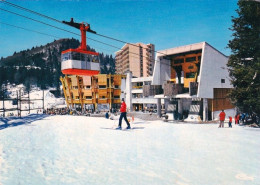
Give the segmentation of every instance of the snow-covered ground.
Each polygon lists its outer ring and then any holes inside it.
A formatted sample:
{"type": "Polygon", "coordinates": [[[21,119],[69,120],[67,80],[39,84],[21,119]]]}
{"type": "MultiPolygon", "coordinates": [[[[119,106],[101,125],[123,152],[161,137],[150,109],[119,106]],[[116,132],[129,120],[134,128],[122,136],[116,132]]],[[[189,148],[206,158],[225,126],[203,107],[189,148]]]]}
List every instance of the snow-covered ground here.
{"type": "MultiPolygon", "coordinates": [[[[118,120],[107,120],[103,118],[76,116],[53,116],[31,115],[22,119],[10,119],[4,118],[0,119],[0,185],[51,185],[55,184],[92,185],[122,185],[126,184],[145,185],[174,185],[233,185],[260,184],[260,130],[256,129],[233,125],[233,128],[218,128],[218,124],[176,124],[159,121],[145,121],[137,119],[131,126],[135,129],[125,131],[110,129],[117,126],[118,120]]],[[[123,121],[123,127],[127,126],[123,121]]]]}

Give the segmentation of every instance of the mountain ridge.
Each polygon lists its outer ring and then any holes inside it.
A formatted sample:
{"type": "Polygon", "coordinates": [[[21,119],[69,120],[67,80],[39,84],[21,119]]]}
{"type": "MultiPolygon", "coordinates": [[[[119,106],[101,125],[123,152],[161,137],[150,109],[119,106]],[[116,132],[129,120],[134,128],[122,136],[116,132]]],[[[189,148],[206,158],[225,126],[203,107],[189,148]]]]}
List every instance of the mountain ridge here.
{"type": "MultiPolygon", "coordinates": [[[[73,49],[77,48],[80,44],[79,40],[72,38],[65,38],[63,39],[55,40],[52,42],[45,45],[35,46],[30,49],[24,50],[18,52],[14,52],[12,56],[5,57],[0,59],[0,87],[4,84],[10,83],[13,84],[24,84],[28,90],[32,85],[36,85],[42,89],[46,89],[48,87],[56,87],[58,90],[60,86],[60,76],[64,76],[61,72],[61,52],[68,49],[73,49]]],[[[106,55],[100,52],[99,56],[100,60],[101,72],[103,74],[114,74],[115,70],[115,61],[113,55],[106,55]],[[108,68],[107,66],[111,66],[108,68]]],[[[94,51],[96,50],[87,46],[88,51],[94,51]]]]}

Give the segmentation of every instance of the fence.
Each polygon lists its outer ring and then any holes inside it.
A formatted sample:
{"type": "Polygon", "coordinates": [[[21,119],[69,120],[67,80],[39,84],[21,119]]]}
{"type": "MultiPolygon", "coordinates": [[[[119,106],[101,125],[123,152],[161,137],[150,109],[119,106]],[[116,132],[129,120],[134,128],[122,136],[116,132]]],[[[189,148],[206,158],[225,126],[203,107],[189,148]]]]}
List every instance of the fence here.
{"type": "Polygon", "coordinates": [[[0,113],[3,113],[3,117],[5,117],[7,112],[10,112],[17,111],[17,114],[20,118],[23,111],[27,112],[26,111],[30,114],[32,110],[44,110],[44,89],[43,91],[42,98],[40,99],[32,99],[30,98],[30,94],[28,91],[28,96],[26,97],[22,96],[22,95],[21,91],[16,91],[17,97],[15,98],[10,98],[6,96],[6,91],[0,91],[0,102],[2,102],[2,107],[0,107],[0,113]],[[35,102],[33,101],[42,101],[42,107],[35,108],[31,108],[31,102],[35,102]],[[12,101],[12,105],[16,105],[15,109],[14,107],[10,108],[6,108],[6,104],[4,104],[8,101],[12,101]],[[27,105],[25,109],[22,108],[22,104],[25,105],[23,104],[27,105]]]}

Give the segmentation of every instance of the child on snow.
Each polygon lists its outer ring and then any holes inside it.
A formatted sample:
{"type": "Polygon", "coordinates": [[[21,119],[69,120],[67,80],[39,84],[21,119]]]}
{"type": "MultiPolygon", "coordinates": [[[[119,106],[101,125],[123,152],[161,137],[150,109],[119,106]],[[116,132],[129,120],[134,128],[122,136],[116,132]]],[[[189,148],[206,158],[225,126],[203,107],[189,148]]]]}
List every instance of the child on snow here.
{"type": "Polygon", "coordinates": [[[233,117],[229,116],[229,127],[232,128],[232,118],[233,117]]]}

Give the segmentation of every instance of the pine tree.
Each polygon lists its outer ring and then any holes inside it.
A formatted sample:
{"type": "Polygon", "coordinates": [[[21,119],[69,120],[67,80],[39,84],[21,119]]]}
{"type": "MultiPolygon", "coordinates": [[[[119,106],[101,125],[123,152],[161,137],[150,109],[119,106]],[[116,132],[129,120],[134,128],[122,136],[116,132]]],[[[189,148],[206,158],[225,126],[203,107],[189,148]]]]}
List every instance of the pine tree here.
{"type": "Polygon", "coordinates": [[[239,17],[232,17],[233,26],[229,29],[233,31],[233,38],[229,42],[228,47],[231,49],[232,53],[229,59],[228,64],[231,80],[234,87],[230,95],[231,99],[234,103],[241,111],[246,112],[250,114],[255,114],[260,115],[260,3],[256,1],[250,0],[239,0],[238,5],[239,7],[237,11],[239,17]]]}

